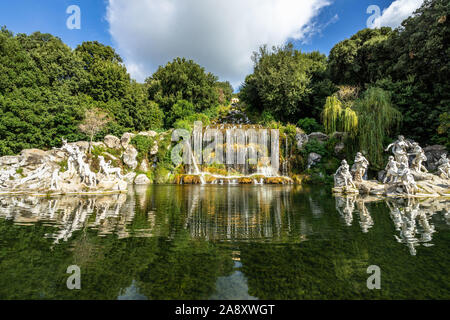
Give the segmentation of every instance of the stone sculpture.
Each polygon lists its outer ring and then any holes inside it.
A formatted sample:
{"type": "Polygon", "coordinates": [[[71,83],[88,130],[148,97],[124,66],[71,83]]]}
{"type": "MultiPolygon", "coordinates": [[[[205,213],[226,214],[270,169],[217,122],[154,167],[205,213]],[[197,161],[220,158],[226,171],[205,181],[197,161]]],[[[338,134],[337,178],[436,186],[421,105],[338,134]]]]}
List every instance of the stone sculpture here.
{"type": "Polygon", "coordinates": [[[398,167],[399,163],[396,161],[395,160],[393,156],[389,156],[389,160],[388,163],[385,168],[386,174],[383,180],[383,183],[387,183],[386,182],[390,184],[395,183],[397,182],[398,174],[398,167]]]}
{"type": "Polygon", "coordinates": [[[367,171],[369,164],[368,160],[363,156],[361,152],[358,152],[356,155],[353,166],[352,165],[352,170],[354,181],[361,182],[367,171]]]}
{"type": "Polygon", "coordinates": [[[400,182],[401,184],[404,188],[408,196],[409,195],[414,194],[418,189],[414,178],[412,174],[411,175],[411,171],[405,163],[401,163],[398,172],[398,177],[400,178],[400,182]]]}
{"type": "Polygon", "coordinates": [[[349,170],[349,165],[348,165],[346,160],[342,160],[341,165],[337,170],[334,176],[334,179],[335,187],[351,187],[356,189],[356,187],[354,183],[353,184],[353,179],[351,174],[349,170]]]}
{"type": "Polygon", "coordinates": [[[446,155],[445,153],[441,155],[441,157],[438,162],[438,172],[442,178],[446,179],[450,179],[450,162],[448,158],[447,157],[447,153],[446,155]]]}
{"type": "Polygon", "coordinates": [[[393,143],[392,143],[385,149],[386,153],[392,146],[392,151],[395,157],[395,160],[400,163],[404,163],[408,166],[408,160],[407,149],[411,147],[412,147],[411,143],[405,140],[404,136],[400,135],[399,137],[398,135],[398,140],[393,143]]]}
{"type": "Polygon", "coordinates": [[[119,179],[122,179],[121,170],[120,168],[113,168],[110,166],[111,162],[111,161],[106,162],[103,156],[99,156],[100,164],[100,172],[104,172],[108,179],[109,179],[111,174],[115,174],[119,179]]]}
{"type": "Polygon", "coordinates": [[[427,158],[423,150],[417,142],[414,142],[412,145],[413,149],[412,153],[409,154],[416,156],[412,162],[411,169],[416,172],[421,173],[419,172],[423,172],[427,173],[428,171],[422,163],[423,161],[427,161],[427,158]]]}

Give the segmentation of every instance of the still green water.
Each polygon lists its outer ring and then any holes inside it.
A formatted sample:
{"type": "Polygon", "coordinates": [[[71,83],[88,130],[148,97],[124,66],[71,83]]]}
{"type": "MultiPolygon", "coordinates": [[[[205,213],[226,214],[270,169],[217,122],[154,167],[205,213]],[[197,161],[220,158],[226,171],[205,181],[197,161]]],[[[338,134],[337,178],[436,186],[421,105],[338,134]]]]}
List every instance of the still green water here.
{"type": "Polygon", "coordinates": [[[48,198],[0,196],[0,299],[420,299],[450,299],[450,263],[449,258],[450,232],[450,200],[402,201],[374,201],[361,197],[334,198],[325,187],[306,189],[294,186],[166,186],[136,188],[123,195],[48,198]],[[81,272],[81,290],[69,290],[66,285],[70,265],[79,265],[81,272]],[[381,289],[368,290],[367,285],[367,267],[377,265],[381,272],[381,289]]]}

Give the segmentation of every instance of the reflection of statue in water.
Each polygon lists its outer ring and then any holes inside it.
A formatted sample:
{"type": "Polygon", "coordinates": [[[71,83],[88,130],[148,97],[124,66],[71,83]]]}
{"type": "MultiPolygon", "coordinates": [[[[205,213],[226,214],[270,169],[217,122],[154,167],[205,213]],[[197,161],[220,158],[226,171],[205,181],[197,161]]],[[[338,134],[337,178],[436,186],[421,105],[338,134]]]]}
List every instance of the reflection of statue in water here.
{"type": "Polygon", "coordinates": [[[347,196],[349,197],[336,197],[336,209],[340,214],[343,218],[347,226],[351,226],[353,219],[353,212],[355,208],[355,206],[356,196],[351,197],[347,196]]]}
{"type": "Polygon", "coordinates": [[[427,161],[427,158],[423,150],[417,142],[414,142],[412,145],[413,149],[412,153],[409,154],[416,156],[412,162],[411,168],[413,171],[420,172],[428,172],[428,171],[422,163],[423,161],[427,161]]]}
{"type": "Polygon", "coordinates": [[[420,208],[420,203],[415,203],[410,199],[408,199],[407,203],[403,205],[396,201],[392,200],[385,201],[390,211],[390,215],[393,221],[397,231],[399,231],[399,236],[395,235],[397,242],[406,244],[408,247],[411,255],[417,255],[416,247],[419,243],[423,243],[424,246],[429,246],[432,244],[428,244],[432,239],[432,235],[435,231],[434,226],[430,224],[430,219],[424,210],[420,208]],[[416,237],[417,233],[421,235],[420,240],[416,237]],[[417,227],[416,220],[419,222],[420,228],[417,227]]]}
{"type": "Polygon", "coordinates": [[[405,139],[403,135],[399,135],[401,136],[398,136],[398,140],[393,143],[392,143],[384,150],[387,151],[393,146],[392,151],[394,155],[397,162],[406,164],[408,167],[408,162],[407,149],[411,147],[412,145],[407,141],[405,139]]]}
{"type": "Polygon", "coordinates": [[[360,215],[360,225],[363,233],[367,233],[369,228],[370,229],[373,225],[373,220],[365,204],[364,200],[360,199],[358,199],[356,203],[357,203],[357,207],[360,215]]]}
{"type": "Polygon", "coordinates": [[[355,184],[353,183],[353,179],[351,174],[349,170],[349,166],[346,161],[347,160],[342,160],[341,165],[337,170],[334,176],[334,181],[335,187],[346,187],[350,186],[354,188],[356,188],[355,184]]]}
{"type": "Polygon", "coordinates": [[[441,157],[438,162],[438,172],[442,178],[446,179],[450,179],[450,162],[448,158],[447,157],[447,153],[446,155],[445,153],[441,155],[441,157]]]}
{"type": "Polygon", "coordinates": [[[364,175],[365,175],[368,168],[369,164],[368,160],[363,156],[361,152],[357,152],[352,169],[353,176],[355,181],[360,182],[363,180],[364,175]]]}

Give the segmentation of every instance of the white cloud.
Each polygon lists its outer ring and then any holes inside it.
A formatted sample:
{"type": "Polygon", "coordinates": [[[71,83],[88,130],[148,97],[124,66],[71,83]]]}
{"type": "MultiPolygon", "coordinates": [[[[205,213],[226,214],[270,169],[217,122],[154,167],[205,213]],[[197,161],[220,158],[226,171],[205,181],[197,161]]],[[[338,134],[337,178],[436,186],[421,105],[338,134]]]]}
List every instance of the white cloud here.
{"type": "Polygon", "coordinates": [[[401,25],[401,22],[411,15],[417,9],[421,6],[424,0],[396,0],[387,8],[383,10],[382,14],[374,20],[374,26],[380,27],[383,26],[387,26],[395,28],[401,25]]]}
{"type": "Polygon", "coordinates": [[[229,80],[236,88],[252,70],[251,54],[262,44],[281,45],[289,39],[302,40],[312,28],[306,28],[323,7],[329,5],[331,0],[176,0],[109,0],[107,15],[111,34],[118,47],[120,53],[124,58],[129,71],[138,81],[142,81],[153,73],[159,65],[164,65],[177,56],[192,59],[224,80],[229,80]]]}

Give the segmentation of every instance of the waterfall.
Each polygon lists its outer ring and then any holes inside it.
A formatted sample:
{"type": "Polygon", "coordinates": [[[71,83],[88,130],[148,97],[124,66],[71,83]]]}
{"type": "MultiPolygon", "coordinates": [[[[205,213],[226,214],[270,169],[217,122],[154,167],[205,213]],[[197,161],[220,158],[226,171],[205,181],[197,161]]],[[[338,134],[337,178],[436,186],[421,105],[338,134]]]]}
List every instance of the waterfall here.
{"type": "Polygon", "coordinates": [[[261,176],[281,179],[272,179],[267,183],[292,183],[288,177],[288,141],[286,136],[285,145],[285,156],[282,165],[282,176],[280,176],[280,158],[279,154],[280,146],[280,135],[277,129],[265,129],[260,126],[246,125],[236,125],[224,124],[207,126],[204,131],[201,122],[195,122],[190,141],[186,141],[186,146],[190,151],[188,158],[188,173],[198,176],[202,184],[206,184],[206,178],[210,184],[237,184],[241,183],[258,185],[267,180],[261,176]]]}

